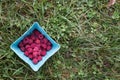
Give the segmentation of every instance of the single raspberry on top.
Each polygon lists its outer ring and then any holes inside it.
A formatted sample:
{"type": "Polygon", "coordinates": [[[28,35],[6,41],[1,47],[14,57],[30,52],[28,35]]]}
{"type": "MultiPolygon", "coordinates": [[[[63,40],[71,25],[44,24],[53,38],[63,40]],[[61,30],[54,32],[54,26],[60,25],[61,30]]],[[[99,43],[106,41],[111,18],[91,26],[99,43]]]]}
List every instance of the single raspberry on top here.
{"type": "Polygon", "coordinates": [[[49,50],[53,47],[49,46],[47,46],[46,50],[48,51],[49,50]]]}
{"type": "Polygon", "coordinates": [[[38,37],[39,39],[43,39],[45,37],[41,34],[39,34],[38,37]]]}
{"type": "Polygon", "coordinates": [[[45,50],[47,47],[47,45],[46,44],[42,44],[42,46],[45,50]]]}
{"type": "Polygon", "coordinates": [[[47,37],[46,39],[45,37],[43,40],[43,44],[44,42],[46,44],[48,41],[47,37]]]}
{"type": "Polygon", "coordinates": [[[38,38],[37,40],[36,38],[35,43],[40,44],[40,40],[38,38]]]}
{"type": "Polygon", "coordinates": [[[25,51],[24,54],[28,57],[29,54],[28,51],[25,51]]]}
{"type": "Polygon", "coordinates": [[[34,52],[33,53],[33,57],[36,58],[37,57],[39,53],[36,51],[34,52]]]}
{"type": "Polygon", "coordinates": [[[28,43],[26,46],[25,44],[25,49],[27,49],[31,47],[28,43]]]}
{"type": "Polygon", "coordinates": [[[27,49],[28,53],[32,53],[33,51],[34,50],[30,47],[28,48],[27,49]]]}
{"type": "Polygon", "coordinates": [[[20,50],[24,52],[25,51],[25,47],[20,47],[20,50]]]}
{"type": "Polygon", "coordinates": [[[31,54],[30,54],[27,56],[31,59],[33,59],[33,55],[31,54]]]}
{"type": "Polygon", "coordinates": [[[29,38],[27,37],[26,36],[23,40],[23,44],[27,44],[29,42],[29,38]]]}
{"type": "Polygon", "coordinates": [[[39,47],[35,46],[33,49],[33,51],[39,51],[39,47]]]}
{"type": "Polygon", "coordinates": [[[39,63],[38,62],[38,59],[36,58],[35,58],[31,61],[35,64],[39,63]]]}
{"type": "Polygon", "coordinates": [[[37,44],[35,43],[33,43],[30,45],[32,49],[33,48],[36,47],[37,44]]]}
{"type": "Polygon", "coordinates": [[[45,56],[46,54],[46,50],[42,50],[44,51],[41,51],[41,56],[45,56]]]}
{"type": "Polygon", "coordinates": [[[28,44],[32,44],[33,42],[33,40],[31,39],[29,39],[28,44]]]}
{"type": "Polygon", "coordinates": [[[39,31],[35,29],[33,32],[35,35],[39,35],[41,33],[39,31]]]}
{"type": "Polygon", "coordinates": [[[42,59],[42,56],[39,55],[37,59],[39,61],[43,60],[42,59]]]}
{"type": "Polygon", "coordinates": [[[50,41],[49,42],[48,40],[47,45],[51,46],[52,45],[50,41]]]}
{"type": "Polygon", "coordinates": [[[33,34],[29,37],[33,40],[37,39],[36,38],[34,34],[33,34]]]}
{"type": "Polygon", "coordinates": [[[24,45],[22,41],[18,44],[19,47],[23,47],[24,45]]]}

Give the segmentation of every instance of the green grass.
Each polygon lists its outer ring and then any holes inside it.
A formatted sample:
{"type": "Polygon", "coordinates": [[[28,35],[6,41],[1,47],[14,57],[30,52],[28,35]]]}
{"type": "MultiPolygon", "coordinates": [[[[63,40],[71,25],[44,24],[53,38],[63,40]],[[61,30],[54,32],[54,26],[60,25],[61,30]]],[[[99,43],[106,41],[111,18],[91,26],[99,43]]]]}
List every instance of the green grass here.
{"type": "Polygon", "coordinates": [[[36,80],[40,79],[63,80],[119,80],[120,78],[120,4],[116,3],[115,5],[108,9],[104,6],[106,5],[108,0],[52,0],[15,0],[1,0],[0,3],[0,80],[36,80]],[[40,68],[38,72],[35,72],[23,61],[10,49],[10,44],[13,42],[27,30],[35,21],[38,21],[48,34],[53,38],[61,45],[61,49],[53,56],[40,68]]]}

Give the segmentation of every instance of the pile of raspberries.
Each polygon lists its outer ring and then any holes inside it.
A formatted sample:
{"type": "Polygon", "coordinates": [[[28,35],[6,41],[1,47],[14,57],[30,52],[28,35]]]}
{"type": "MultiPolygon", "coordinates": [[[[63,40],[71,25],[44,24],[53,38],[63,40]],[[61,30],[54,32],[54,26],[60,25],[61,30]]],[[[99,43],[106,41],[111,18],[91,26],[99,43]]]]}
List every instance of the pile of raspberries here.
{"type": "Polygon", "coordinates": [[[36,64],[40,61],[41,61],[43,56],[45,56],[47,51],[49,51],[52,47],[52,45],[50,41],[42,34],[37,30],[36,29],[31,33],[32,34],[28,36],[23,39],[19,44],[20,45],[18,45],[22,52],[23,50],[24,54],[24,55],[30,58],[34,64],[36,64]]]}

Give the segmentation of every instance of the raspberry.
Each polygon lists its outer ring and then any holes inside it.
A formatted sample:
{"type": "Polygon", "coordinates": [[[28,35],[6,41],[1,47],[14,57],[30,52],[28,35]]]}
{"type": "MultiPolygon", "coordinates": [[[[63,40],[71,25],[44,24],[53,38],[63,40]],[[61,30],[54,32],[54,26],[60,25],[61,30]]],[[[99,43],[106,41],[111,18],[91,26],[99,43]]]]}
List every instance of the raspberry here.
{"type": "Polygon", "coordinates": [[[32,34],[30,38],[33,40],[37,39],[36,38],[34,34],[32,34]]]}
{"type": "Polygon", "coordinates": [[[27,41],[23,40],[23,43],[24,45],[27,44],[27,41]]]}
{"type": "Polygon", "coordinates": [[[27,56],[31,59],[33,59],[33,55],[31,54],[30,54],[27,56]]]}
{"type": "Polygon", "coordinates": [[[46,51],[44,49],[41,53],[41,56],[45,56],[46,55],[46,51]]]}
{"type": "Polygon", "coordinates": [[[43,40],[43,43],[47,43],[48,41],[45,37],[43,40]]]}
{"type": "Polygon", "coordinates": [[[23,41],[21,41],[18,46],[21,47],[23,47],[24,46],[22,42],[23,41]]]}
{"type": "Polygon", "coordinates": [[[47,51],[51,49],[51,46],[47,46],[46,50],[47,48],[47,51]]]}
{"type": "Polygon", "coordinates": [[[26,50],[24,53],[27,57],[29,54],[26,50]]]}
{"type": "Polygon", "coordinates": [[[47,45],[51,46],[52,45],[50,41],[49,42],[48,40],[47,45]]]}
{"type": "Polygon", "coordinates": [[[28,47],[30,48],[27,48],[28,53],[32,53],[33,52],[32,48],[28,47]]]}
{"type": "Polygon", "coordinates": [[[39,40],[41,41],[41,45],[42,44],[45,42],[43,40],[39,40]]]}
{"type": "Polygon", "coordinates": [[[23,44],[27,44],[29,42],[29,38],[27,37],[23,39],[23,44]]]}
{"type": "Polygon", "coordinates": [[[33,51],[39,51],[39,48],[38,47],[34,47],[33,51]]]}
{"type": "Polygon", "coordinates": [[[40,48],[41,46],[41,44],[37,44],[36,47],[40,48]]]}
{"type": "Polygon", "coordinates": [[[38,56],[37,60],[40,61],[42,60],[42,56],[38,56]]]}
{"type": "Polygon", "coordinates": [[[34,52],[33,53],[33,57],[37,57],[38,54],[40,54],[36,51],[34,52]]]}
{"type": "Polygon", "coordinates": [[[26,45],[25,48],[27,49],[31,47],[30,45],[26,45]]]}
{"type": "Polygon", "coordinates": [[[23,39],[27,41],[29,40],[28,36],[23,39]]]}
{"type": "Polygon", "coordinates": [[[31,46],[33,48],[38,44],[32,43],[31,46]]]}
{"type": "Polygon", "coordinates": [[[37,62],[39,61],[35,58],[31,61],[35,64],[39,63],[37,62]]]}
{"type": "Polygon", "coordinates": [[[20,47],[21,51],[23,51],[24,53],[25,49],[24,47],[20,47]]]}
{"type": "Polygon", "coordinates": [[[35,43],[40,44],[40,40],[38,38],[37,40],[36,38],[35,43]]]}
{"type": "Polygon", "coordinates": [[[39,34],[38,37],[39,39],[43,39],[45,37],[41,34],[39,34]]]}
{"type": "Polygon", "coordinates": [[[31,39],[29,39],[28,43],[31,44],[33,43],[33,40],[31,39]]]}
{"type": "Polygon", "coordinates": [[[42,46],[45,50],[47,47],[47,45],[46,44],[42,44],[42,46]]]}
{"type": "Polygon", "coordinates": [[[38,53],[38,55],[41,55],[41,50],[39,50],[38,53]]]}
{"type": "Polygon", "coordinates": [[[35,35],[39,35],[40,33],[38,30],[34,30],[33,32],[35,35]]]}

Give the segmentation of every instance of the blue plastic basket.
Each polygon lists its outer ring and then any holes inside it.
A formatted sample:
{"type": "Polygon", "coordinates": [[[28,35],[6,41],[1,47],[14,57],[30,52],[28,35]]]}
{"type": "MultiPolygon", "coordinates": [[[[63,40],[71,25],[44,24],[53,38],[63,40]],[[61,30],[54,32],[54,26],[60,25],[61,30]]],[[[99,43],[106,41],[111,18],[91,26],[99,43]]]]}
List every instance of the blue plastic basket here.
{"type": "Polygon", "coordinates": [[[38,23],[39,22],[35,22],[27,31],[14,42],[11,44],[10,48],[24,61],[28,64],[29,64],[31,68],[35,71],[38,71],[39,69],[47,60],[48,59],[60,49],[60,45],[53,40],[44,30],[38,23]],[[22,52],[18,46],[19,42],[20,42],[27,36],[31,34],[33,30],[35,30],[36,29],[42,33],[52,44],[52,49],[46,52],[48,53],[43,57],[41,61],[40,61],[36,64],[33,63],[31,59],[30,61],[30,58],[26,57],[24,54],[24,52],[22,52]]]}

